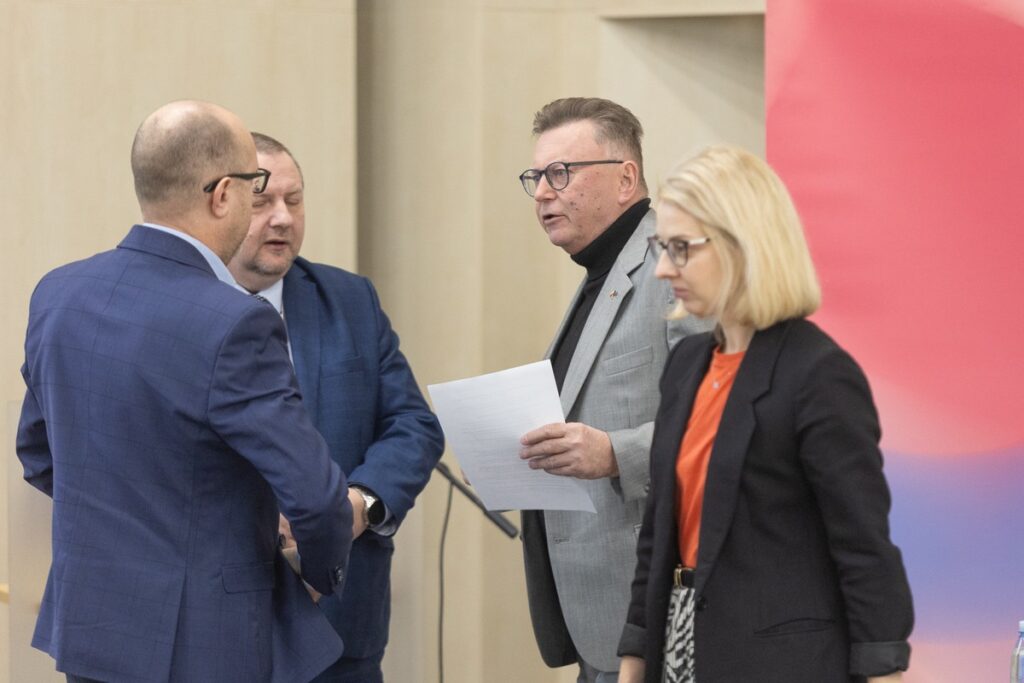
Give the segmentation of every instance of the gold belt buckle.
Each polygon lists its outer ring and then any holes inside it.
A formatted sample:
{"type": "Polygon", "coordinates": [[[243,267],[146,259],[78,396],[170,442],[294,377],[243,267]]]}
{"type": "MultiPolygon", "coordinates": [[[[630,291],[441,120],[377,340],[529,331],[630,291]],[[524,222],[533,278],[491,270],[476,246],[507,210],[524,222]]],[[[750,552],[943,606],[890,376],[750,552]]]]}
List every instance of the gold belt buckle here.
{"type": "Polygon", "coordinates": [[[684,574],[692,574],[695,569],[684,567],[681,565],[677,565],[673,573],[673,585],[676,587],[684,587],[685,585],[683,579],[684,574]]]}

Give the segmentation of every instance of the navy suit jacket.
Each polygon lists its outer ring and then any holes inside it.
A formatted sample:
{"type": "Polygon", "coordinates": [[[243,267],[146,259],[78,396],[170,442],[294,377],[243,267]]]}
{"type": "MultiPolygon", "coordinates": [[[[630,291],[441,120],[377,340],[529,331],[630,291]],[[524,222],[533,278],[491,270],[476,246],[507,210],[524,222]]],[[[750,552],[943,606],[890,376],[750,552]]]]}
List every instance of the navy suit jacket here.
{"type": "Polygon", "coordinates": [[[27,386],[16,447],[28,481],[53,498],[53,560],[32,645],[53,655],[59,670],[105,681],[309,681],[341,654],[341,643],[277,552],[277,517],[279,508],[289,519],[302,556],[304,578],[319,591],[329,594],[341,581],[351,538],[351,509],[345,497],[346,481],[305,412],[287,357],[284,328],[274,309],[218,281],[199,251],[176,236],[136,225],[117,249],[59,268],[43,278],[32,296],[23,373],[27,386]]]}
{"type": "MultiPolygon", "coordinates": [[[[331,458],[342,468],[350,483],[372,490],[388,507],[396,524],[401,522],[428,481],[444,445],[442,430],[423,397],[369,279],[329,266],[312,263],[299,257],[284,278],[283,301],[295,370],[307,410],[329,446],[331,458]]],[[[390,610],[390,565],[394,546],[391,538],[367,530],[353,543],[346,581],[341,594],[322,598],[320,606],[343,639],[346,657],[364,658],[383,651],[387,641],[390,610]]]]}
{"type": "MultiPolygon", "coordinates": [[[[695,660],[697,681],[739,681],[841,683],[907,668],[913,615],[912,600],[900,553],[889,537],[890,494],[883,473],[878,418],[867,381],[854,360],[812,322],[794,318],[756,333],[746,352],[725,405],[708,465],[695,576],[695,660]]],[[[705,375],[716,343],[710,333],[684,339],[670,354],[661,382],[661,398],[651,450],[651,489],[638,543],[635,581],[619,652],[646,659],[646,682],[661,681],[665,629],[674,567],[680,563],[676,506],[676,460],[698,387],[705,375]]]]}

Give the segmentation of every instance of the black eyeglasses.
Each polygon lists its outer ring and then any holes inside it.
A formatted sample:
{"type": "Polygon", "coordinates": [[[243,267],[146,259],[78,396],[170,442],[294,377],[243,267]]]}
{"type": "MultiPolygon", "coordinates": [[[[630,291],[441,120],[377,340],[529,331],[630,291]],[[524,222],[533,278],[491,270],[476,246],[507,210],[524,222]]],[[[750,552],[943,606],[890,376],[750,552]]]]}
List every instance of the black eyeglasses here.
{"type": "Polygon", "coordinates": [[[268,169],[259,168],[256,172],[242,173],[228,173],[210,182],[203,187],[204,193],[212,193],[219,182],[225,178],[234,178],[252,181],[252,192],[255,194],[261,194],[266,188],[271,173],[268,169]]]}
{"type": "Polygon", "coordinates": [[[711,241],[711,237],[704,237],[687,240],[681,239],[670,239],[667,243],[660,241],[655,235],[648,238],[648,243],[656,259],[660,259],[662,253],[667,252],[670,260],[676,268],[681,268],[685,267],[688,261],[690,247],[705,244],[711,241]]]}
{"type": "Polygon", "coordinates": [[[545,178],[552,189],[558,191],[565,189],[571,180],[569,168],[579,166],[625,163],[621,160],[596,160],[592,161],[581,161],[571,162],[555,161],[546,166],[543,170],[537,169],[528,169],[518,176],[524,189],[529,196],[534,196],[541,177],[545,178]]]}

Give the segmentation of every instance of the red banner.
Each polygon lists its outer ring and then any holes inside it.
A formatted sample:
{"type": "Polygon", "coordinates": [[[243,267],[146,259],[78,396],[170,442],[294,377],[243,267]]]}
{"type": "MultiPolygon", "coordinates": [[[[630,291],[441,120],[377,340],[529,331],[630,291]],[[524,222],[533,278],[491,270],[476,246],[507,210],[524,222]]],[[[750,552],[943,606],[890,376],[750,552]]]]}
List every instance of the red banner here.
{"type": "Polygon", "coordinates": [[[1024,355],[1019,349],[1024,339],[1024,2],[1017,0],[768,0],[766,22],[767,157],[789,186],[803,218],[823,287],[823,307],[815,319],[860,361],[871,380],[882,419],[887,470],[894,491],[893,534],[905,553],[918,614],[909,681],[1005,681],[1018,620],[1024,619],[1024,505],[1024,355]]]}

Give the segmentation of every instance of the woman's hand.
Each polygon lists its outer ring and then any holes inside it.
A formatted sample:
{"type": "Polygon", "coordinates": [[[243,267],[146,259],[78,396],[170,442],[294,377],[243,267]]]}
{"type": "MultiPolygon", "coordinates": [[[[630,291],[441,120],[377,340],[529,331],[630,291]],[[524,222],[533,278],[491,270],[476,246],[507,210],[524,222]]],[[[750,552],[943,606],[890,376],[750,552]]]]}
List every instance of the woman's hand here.
{"type": "Polygon", "coordinates": [[[625,656],[621,658],[618,683],[642,683],[645,675],[645,659],[634,656],[625,656]]]}

